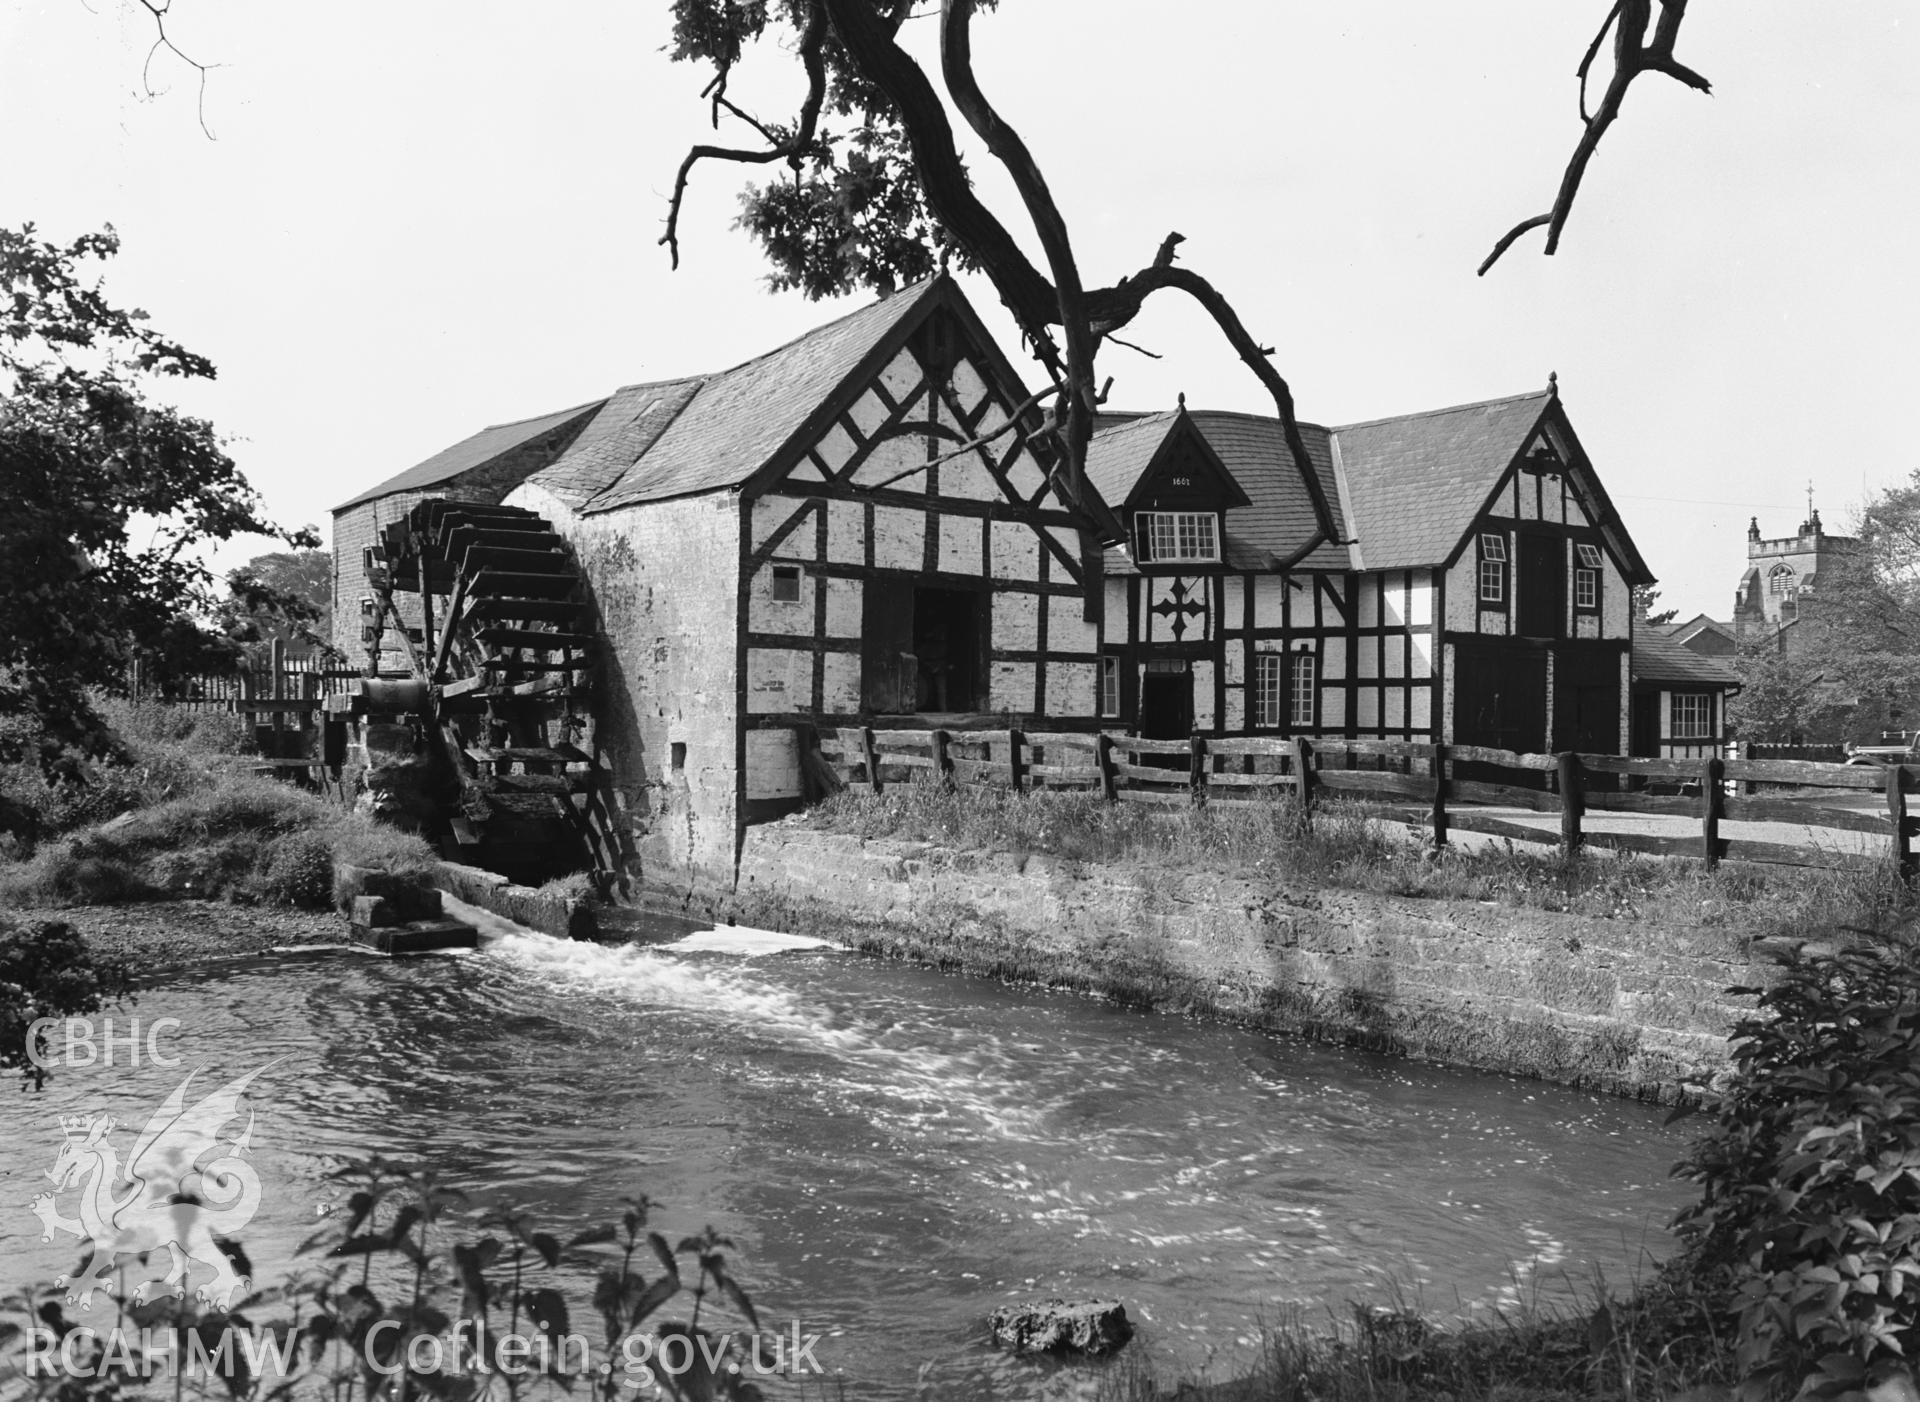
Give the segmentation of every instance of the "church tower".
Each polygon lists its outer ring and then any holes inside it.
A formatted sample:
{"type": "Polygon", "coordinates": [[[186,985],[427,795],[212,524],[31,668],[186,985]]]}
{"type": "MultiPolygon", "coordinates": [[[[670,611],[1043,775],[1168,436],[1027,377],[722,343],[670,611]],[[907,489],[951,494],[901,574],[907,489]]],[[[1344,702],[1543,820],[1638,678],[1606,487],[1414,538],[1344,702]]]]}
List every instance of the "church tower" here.
{"type": "Polygon", "coordinates": [[[1856,538],[1826,534],[1808,488],[1809,513],[1793,537],[1763,538],[1756,518],[1751,519],[1748,534],[1748,566],[1736,591],[1733,622],[1737,634],[1756,628],[1772,631],[1797,619],[1799,597],[1816,590],[1820,574],[1835,557],[1851,552],[1857,545],[1856,538]]]}

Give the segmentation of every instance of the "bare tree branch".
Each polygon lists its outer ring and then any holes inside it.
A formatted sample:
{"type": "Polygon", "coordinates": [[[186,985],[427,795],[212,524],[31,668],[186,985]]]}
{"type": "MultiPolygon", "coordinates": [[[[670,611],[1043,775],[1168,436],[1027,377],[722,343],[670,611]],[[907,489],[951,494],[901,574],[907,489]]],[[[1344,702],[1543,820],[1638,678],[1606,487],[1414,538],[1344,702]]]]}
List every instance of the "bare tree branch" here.
{"type": "Polygon", "coordinates": [[[710,159],[750,164],[765,164],[780,160],[795,162],[813,144],[827,84],[823,47],[826,33],[826,16],[818,1],[808,7],[807,22],[800,35],[799,52],[810,84],[791,136],[784,141],[725,97],[728,69],[724,65],[703,95],[711,98],[715,128],[722,107],[746,122],[769,143],[765,148],[750,149],[703,144],[692,146],[678,169],[670,202],[665,232],[657,242],[670,248],[671,266],[677,270],[679,257],[678,224],[691,172],[700,161],[710,159]]]}
{"type": "Polygon", "coordinates": [[[220,65],[203,64],[182,51],[168,33],[165,26],[172,0],[135,0],[153,18],[156,32],[155,42],[149,50],[142,69],[142,85],[149,100],[158,96],[150,82],[151,65],[155,55],[164,48],[197,71],[198,77],[197,119],[205,136],[210,140],[216,139],[207,124],[205,114],[205,101],[207,77],[210,70],[220,65]]]}
{"type": "Polygon", "coordinates": [[[1674,57],[1674,48],[1689,0],[1659,0],[1660,14],[1651,42],[1645,38],[1652,16],[1652,0],[1617,0],[1578,68],[1583,132],[1566,167],[1551,211],[1522,221],[1501,238],[1477,271],[1482,277],[1521,234],[1543,225],[1549,229],[1544,253],[1554,255],[1587,167],[1606,132],[1618,117],[1629,87],[1642,72],[1660,73],[1696,90],[1710,93],[1709,80],[1674,57]],[[1588,69],[1610,26],[1615,34],[1614,72],[1596,110],[1589,116],[1584,109],[1588,69]]]}
{"type": "MultiPolygon", "coordinates": [[[[904,479],[976,451],[1020,428],[1024,416],[1046,398],[1060,393],[1064,387],[1061,383],[1055,382],[1036,392],[1016,407],[1003,424],[990,432],[963,442],[951,451],[903,470],[870,487],[857,488],[868,492],[880,490],[904,479]]],[[[942,426],[932,424],[898,425],[901,434],[934,432],[942,426]]]]}

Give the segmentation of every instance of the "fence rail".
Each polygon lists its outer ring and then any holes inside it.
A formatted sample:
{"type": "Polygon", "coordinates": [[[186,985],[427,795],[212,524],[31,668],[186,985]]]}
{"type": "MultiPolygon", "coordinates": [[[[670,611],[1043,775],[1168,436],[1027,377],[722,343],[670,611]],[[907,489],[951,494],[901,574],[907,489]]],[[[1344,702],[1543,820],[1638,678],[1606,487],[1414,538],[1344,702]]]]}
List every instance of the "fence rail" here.
{"type": "Polygon", "coordinates": [[[1845,868],[1873,867],[1883,858],[1814,841],[1787,843],[1721,836],[1722,822],[1772,822],[1884,837],[1903,878],[1913,877],[1920,818],[1908,816],[1908,795],[1920,790],[1920,766],[1868,767],[1790,759],[1685,761],[1571,753],[1527,754],[1483,747],[1366,739],[1247,737],[1154,740],[1109,733],[849,728],[819,736],[820,755],[843,784],[879,793],[889,784],[913,781],[1028,791],[1096,791],[1108,801],[1151,804],[1248,803],[1288,794],[1308,819],[1323,792],[1420,808],[1410,816],[1428,825],[1436,844],[1446,844],[1450,831],[1478,832],[1573,850],[1586,846],[1702,859],[1845,868]],[[1587,813],[1686,817],[1699,823],[1693,836],[1595,830],[1587,813]],[[1560,816],[1557,832],[1484,811],[1491,806],[1560,816]],[[1795,787],[1799,797],[1739,795],[1760,783],[1795,787]],[[1884,797],[1881,812],[1839,805],[1871,793],[1884,797]],[[1489,770],[1511,774],[1511,783],[1480,777],[1489,770]],[[1651,785],[1692,789],[1678,793],[1648,792],[1651,785]]]}

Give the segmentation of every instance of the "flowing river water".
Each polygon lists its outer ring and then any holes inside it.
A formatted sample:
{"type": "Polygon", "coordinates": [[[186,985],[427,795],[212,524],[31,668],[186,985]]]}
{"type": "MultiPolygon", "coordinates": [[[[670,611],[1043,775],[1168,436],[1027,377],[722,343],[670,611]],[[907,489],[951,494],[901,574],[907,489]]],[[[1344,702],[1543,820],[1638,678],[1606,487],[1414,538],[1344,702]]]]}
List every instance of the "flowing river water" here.
{"type": "MultiPolygon", "coordinates": [[[[1003,1300],[1039,1295],[1112,1296],[1125,1302],[1160,1377],[1229,1376],[1249,1358],[1260,1328],[1297,1304],[1319,1315],[1394,1296],[1448,1314],[1589,1290],[1597,1269],[1617,1288],[1669,1247],[1663,1224],[1687,1194],[1666,1175],[1685,1137],[1653,1108],[1515,1080],[1336,1050],[1269,1035],[817,948],[748,956],[724,939],[610,947],[522,935],[458,957],[397,961],[338,956],[212,966],[144,990],[128,1016],[180,1019],[158,1044],[178,1065],[61,1066],[42,1095],[13,1096],[0,1153],[0,1286],[43,1285],[74,1264],[70,1237],[45,1246],[29,1207],[61,1142],[61,1116],[106,1110],[137,1127],[195,1064],[227,1077],[283,1056],[252,1088],[262,1207],[241,1236],[262,1281],[284,1275],[317,1215],[342,1196],[329,1172],[374,1151],[429,1167],[485,1205],[521,1204],[563,1234],[616,1218],[622,1197],[643,1192],[664,1205],[654,1219],[671,1239],[710,1223],[734,1239],[733,1265],[764,1315],[823,1336],[813,1355],[852,1398],[1076,1396],[1081,1373],[998,1356],[984,1345],[984,1317],[1003,1300]]],[[[567,1280],[581,1327],[588,1281],[567,1280]]]]}

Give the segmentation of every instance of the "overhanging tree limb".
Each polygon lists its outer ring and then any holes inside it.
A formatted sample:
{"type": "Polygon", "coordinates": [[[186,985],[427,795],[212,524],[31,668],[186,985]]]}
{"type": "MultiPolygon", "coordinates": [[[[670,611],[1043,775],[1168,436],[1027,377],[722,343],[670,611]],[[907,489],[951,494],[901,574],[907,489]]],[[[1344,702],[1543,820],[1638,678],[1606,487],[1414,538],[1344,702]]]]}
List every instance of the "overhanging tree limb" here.
{"type": "Polygon", "coordinates": [[[1709,80],[1675,58],[1674,48],[1689,0],[1659,0],[1661,8],[1657,24],[1652,20],[1652,0],[1616,0],[1578,67],[1583,131],[1564,172],[1551,210],[1519,222],[1499,240],[1477,271],[1482,277],[1521,235],[1544,225],[1548,230],[1544,253],[1554,255],[1587,168],[1608,128],[1618,119],[1628,88],[1641,73],[1658,72],[1700,92],[1711,92],[1709,80]],[[1599,104],[1591,116],[1584,110],[1588,70],[1610,27],[1615,32],[1614,71],[1599,104]],[[1651,43],[1645,37],[1650,23],[1655,25],[1651,43]]]}

